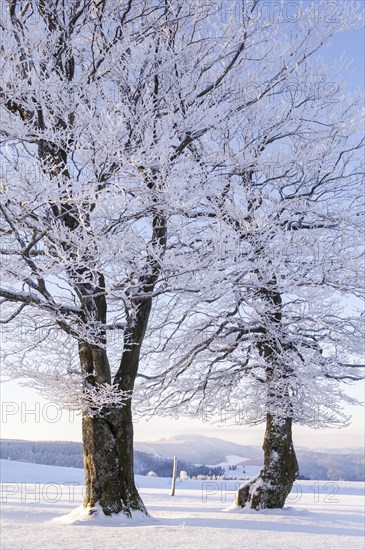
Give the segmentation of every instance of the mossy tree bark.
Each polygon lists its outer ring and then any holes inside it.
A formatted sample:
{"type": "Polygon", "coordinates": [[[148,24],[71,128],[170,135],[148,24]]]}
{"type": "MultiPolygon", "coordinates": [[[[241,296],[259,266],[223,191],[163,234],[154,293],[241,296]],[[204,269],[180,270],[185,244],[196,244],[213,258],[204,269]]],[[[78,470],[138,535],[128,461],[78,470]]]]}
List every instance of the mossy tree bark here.
{"type": "Polygon", "coordinates": [[[136,510],[141,511],[147,515],[146,509],[135,485],[134,478],[133,451],[133,429],[130,400],[123,408],[106,411],[103,417],[95,417],[85,414],[83,416],[82,426],[84,457],[85,485],[84,507],[89,507],[92,514],[96,509],[96,505],[100,505],[105,515],[122,512],[129,516],[136,510]]]}
{"type": "MultiPolygon", "coordinates": [[[[93,411],[91,403],[89,412],[84,411],[82,421],[82,431],[84,462],[85,484],[84,507],[90,508],[90,513],[96,512],[99,505],[106,515],[123,512],[128,516],[132,515],[133,510],[138,510],[148,514],[135,486],[134,477],[133,434],[131,400],[130,396],[121,408],[105,407],[100,411],[93,411]]],[[[103,375],[110,372],[107,356],[104,349],[96,350],[84,342],[79,347],[80,360],[87,383],[93,386],[99,383],[110,382],[110,378],[103,375]]]]}
{"type": "Polygon", "coordinates": [[[263,446],[264,454],[264,465],[259,475],[246,483],[238,490],[236,498],[236,504],[241,507],[247,506],[257,510],[267,508],[282,508],[288,495],[289,495],[298,472],[298,466],[292,440],[292,422],[291,418],[276,420],[272,415],[268,414],[266,420],[266,429],[263,446]]]}

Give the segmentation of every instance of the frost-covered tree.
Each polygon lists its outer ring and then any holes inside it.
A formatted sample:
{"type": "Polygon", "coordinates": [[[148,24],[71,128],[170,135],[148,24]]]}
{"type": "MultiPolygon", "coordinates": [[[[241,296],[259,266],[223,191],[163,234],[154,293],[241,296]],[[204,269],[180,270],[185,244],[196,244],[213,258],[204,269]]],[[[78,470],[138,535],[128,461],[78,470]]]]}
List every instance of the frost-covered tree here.
{"type": "MultiPolygon", "coordinates": [[[[151,371],[144,374],[141,389],[147,408],[170,414],[190,414],[251,424],[265,422],[264,465],[259,475],[242,486],[237,495],[237,506],[259,509],[283,507],[298,470],[292,439],[292,422],[315,427],[340,425],[347,420],[342,413],[341,400],[351,401],[338,383],[361,380],[360,356],[363,350],[364,249],[363,218],[364,185],[363,152],[363,104],[358,94],[347,94],[339,76],[347,64],[345,59],[328,68],[319,52],[334,34],[358,24],[357,5],[339,1],[341,18],[331,21],[327,20],[325,5],[313,16],[313,3],[302,5],[301,18],[291,27],[285,19],[258,21],[248,9],[249,2],[243,4],[239,19],[245,36],[240,60],[235,69],[240,84],[232,101],[235,116],[210,132],[209,153],[203,160],[209,175],[211,193],[187,215],[189,219],[199,219],[201,225],[193,240],[179,246],[195,247],[201,258],[210,258],[210,268],[192,277],[190,293],[172,295],[170,301],[163,297],[156,311],[144,359],[151,371]],[[165,327],[166,339],[161,340],[161,327],[165,327]]],[[[223,103],[228,100],[223,88],[214,88],[213,96],[223,103]]]]}
{"type": "Polygon", "coordinates": [[[1,177],[1,284],[2,321],[12,338],[4,344],[3,365],[9,375],[21,378],[54,399],[82,409],[85,480],[85,505],[93,514],[99,507],[106,514],[145,509],[133,481],[133,434],[131,400],[142,345],[154,297],[171,289],[178,272],[180,289],[189,284],[189,273],[197,267],[186,259],[190,247],[175,248],[191,232],[188,219],[181,216],[202,202],[210,183],[201,160],[206,155],[204,137],[233,117],[230,101],[224,103],[212,93],[221,86],[231,99],[236,81],[226,81],[243,51],[242,39],[229,27],[218,31],[205,2],[194,1],[132,0],[9,0],[2,5],[0,60],[2,78],[1,93],[2,172],[1,177]]]}

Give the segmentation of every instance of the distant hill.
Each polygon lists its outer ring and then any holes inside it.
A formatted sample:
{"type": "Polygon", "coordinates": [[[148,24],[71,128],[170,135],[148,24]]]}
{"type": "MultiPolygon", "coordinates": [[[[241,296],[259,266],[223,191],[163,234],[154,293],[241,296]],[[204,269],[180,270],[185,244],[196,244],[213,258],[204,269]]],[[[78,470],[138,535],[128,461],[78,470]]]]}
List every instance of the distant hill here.
{"type": "Polygon", "coordinates": [[[347,448],[316,448],[312,449],[304,448],[301,450],[316,452],[316,453],[333,454],[343,455],[350,454],[364,454],[364,447],[351,447],[347,448]]]}
{"type": "Polygon", "coordinates": [[[340,480],[351,481],[365,481],[365,460],[364,453],[360,454],[345,453],[341,454],[325,453],[323,449],[321,452],[305,451],[300,451],[297,453],[301,476],[308,479],[322,480],[331,480],[336,481],[340,480]]]}
{"type": "MultiPolygon", "coordinates": [[[[83,468],[82,444],[78,442],[56,441],[35,441],[3,439],[0,442],[0,458],[17,461],[48,465],[75,467],[76,468],[83,468]]],[[[172,477],[172,460],[165,457],[158,457],[154,455],[135,450],[134,459],[135,473],[138,475],[145,475],[152,470],[160,477],[172,477]]],[[[185,470],[190,477],[200,475],[223,475],[224,469],[218,466],[205,465],[197,466],[189,462],[179,458],[177,462],[177,471],[185,470]]]]}
{"type": "MultiPolygon", "coordinates": [[[[171,459],[175,454],[178,458],[178,471],[185,470],[190,476],[202,474],[219,475],[223,473],[224,463],[261,466],[263,459],[262,449],[258,446],[245,446],[217,438],[195,435],[179,435],[152,442],[135,442],[135,474],[146,475],[150,470],[162,477],[171,477],[172,463],[171,459]]],[[[314,450],[299,448],[297,454],[301,478],[307,479],[328,480],[365,481],[365,461],[363,448],[350,449],[357,452],[348,452],[344,449],[335,450],[327,449],[314,450]]],[[[63,441],[43,442],[4,439],[0,441],[0,458],[51,465],[78,467],[83,467],[81,443],[63,441]]]]}
{"type": "Polygon", "coordinates": [[[151,442],[135,442],[135,449],[151,453],[161,457],[171,457],[175,455],[182,459],[196,464],[200,463],[217,465],[225,461],[227,456],[234,455],[243,459],[252,459],[261,464],[262,460],[262,449],[258,446],[247,446],[224,440],[217,438],[194,434],[188,435],[178,435],[151,442]]]}
{"type": "MultiPolygon", "coordinates": [[[[161,457],[171,456],[175,454],[185,460],[195,463],[202,463],[216,465],[221,465],[233,454],[236,458],[236,464],[255,465],[261,466],[263,461],[263,452],[260,446],[246,446],[216,438],[192,434],[194,435],[178,435],[151,442],[136,443],[136,449],[142,449],[161,457]]],[[[359,447],[348,449],[328,449],[322,448],[313,450],[299,446],[296,451],[298,459],[301,477],[309,479],[340,480],[365,481],[364,462],[364,448],[359,447]]]]}

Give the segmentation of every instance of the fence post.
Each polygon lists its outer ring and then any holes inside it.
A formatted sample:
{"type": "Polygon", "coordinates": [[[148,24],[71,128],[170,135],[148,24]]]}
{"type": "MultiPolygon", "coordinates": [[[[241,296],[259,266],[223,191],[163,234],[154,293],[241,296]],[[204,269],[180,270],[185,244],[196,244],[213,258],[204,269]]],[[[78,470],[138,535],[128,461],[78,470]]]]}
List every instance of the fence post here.
{"type": "Polygon", "coordinates": [[[171,496],[174,496],[175,492],[176,475],[177,463],[177,458],[175,455],[173,458],[173,470],[172,481],[171,492],[171,496]]]}

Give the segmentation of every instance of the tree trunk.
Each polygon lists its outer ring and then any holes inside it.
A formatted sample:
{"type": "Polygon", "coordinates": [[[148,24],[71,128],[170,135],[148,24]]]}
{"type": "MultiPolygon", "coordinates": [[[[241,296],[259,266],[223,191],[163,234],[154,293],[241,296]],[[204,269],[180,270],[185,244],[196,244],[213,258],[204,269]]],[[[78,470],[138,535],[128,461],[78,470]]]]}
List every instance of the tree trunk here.
{"type": "Polygon", "coordinates": [[[276,420],[272,415],[267,414],[266,421],[266,429],[263,446],[264,454],[264,465],[258,476],[250,480],[238,489],[236,500],[236,504],[241,507],[249,507],[257,510],[268,508],[282,508],[291,490],[298,471],[298,466],[292,440],[292,418],[276,420]]]}
{"type": "Polygon", "coordinates": [[[147,515],[146,509],[134,483],[133,438],[133,428],[131,410],[131,402],[130,399],[122,409],[114,409],[104,412],[102,417],[94,417],[84,414],[82,424],[85,480],[85,488],[84,507],[90,507],[90,514],[96,512],[98,504],[106,515],[122,512],[131,517],[134,510],[141,511],[147,515]]]}
{"type": "MultiPolygon", "coordinates": [[[[133,510],[138,510],[148,515],[146,509],[134,483],[133,430],[131,404],[131,397],[124,402],[124,406],[120,408],[107,407],[93,416],[85,412],[83,413],[82,426],[85,484],[84,507],[90,509],[90,514],[97,512],[99,505],[106,515],[123,512],[128,516],[132,515],[133,510]]],[[[110,383],[110,369],[106,351],[101,348],[94,347],[84,342],[79,342],[79,353],[80,361],[87,384],[91,385],[97,388],[97,384],[110,383]]]]}

